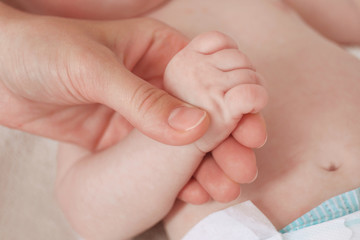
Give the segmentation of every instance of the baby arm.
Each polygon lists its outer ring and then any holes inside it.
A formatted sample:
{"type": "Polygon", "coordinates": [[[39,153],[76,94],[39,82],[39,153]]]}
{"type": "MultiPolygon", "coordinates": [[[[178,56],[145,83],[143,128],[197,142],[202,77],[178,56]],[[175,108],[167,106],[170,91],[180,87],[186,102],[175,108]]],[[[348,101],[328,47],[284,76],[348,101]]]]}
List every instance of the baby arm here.
{"type": "Polygon", "coordinates": [[[259,77],[255,72],[248,60],[237,48],[235,43],[228,37],[219,33],[213,32],[201,35],[196,38],[172,59],[167,68],[164,81],[165,89],[174,95],[208,111],[212,120],[208,132],[201,138],[194,143],[184,146],[171,146],[162,144],[146,137],[136,130],[132,131],[124,140],[106,151],[93,154],[72,146],[65,146],[59,153],[59,163],[57,189],[57,194],[60,204],[71,223],[78,233],[87,239],[123,239],[133,236],[160,221],[168,212],[172,206],[179,192],[188,181],[205,155],[230,135],[243,114],[258,112],[266,104],[267,96],[264,89],[259,83],[259,77]]]}
{"type": "Polygon", "coordinates": [[[360,0],[319,0],[315,1],[311,0],[285,0],[291,7],[295,9],[306,22],[326,37],[342,44],[360,44],[360,0]]]}

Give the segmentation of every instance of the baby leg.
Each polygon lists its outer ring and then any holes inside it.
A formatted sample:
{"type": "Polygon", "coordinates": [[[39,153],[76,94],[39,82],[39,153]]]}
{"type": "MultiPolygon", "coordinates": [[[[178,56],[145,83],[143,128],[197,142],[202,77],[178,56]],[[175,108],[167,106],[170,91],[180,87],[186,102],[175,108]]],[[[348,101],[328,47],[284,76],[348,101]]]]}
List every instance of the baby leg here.
{"type": "Polygon", "coordinates": [[[59,173],[57,195],[66,215],[76,230],[83,236],[89,239],[122,239],[130,237],[146,229],[162,219],[172,207],[179,192],[188,181],[207,152],[211,150],[228,137],[235,127],[243,114],[257,112],[265,105],[267,98],[265,90],[259,83],[259,77],[252,68],[246,57],[238,51],[234,42],[226,36],[216,32],[201,35],[194,39],[189,45],[176,55],[167,68],[164,82],[166,89],[176,96],[195,105],[203,108],[209,113],[211,120],[208,132],[201,138],[194,143],[184,146],[169,146],[155,141],[135,130],[121,142],[109,149],[94,154],[90,153],[81,157],[75,161],[71,161],[71,153],[76,158],[79,151],[72,149],[70,154],[61,153],[59,160],[59,169],[63,169],[61,165],[70,164],[59,173]]]}

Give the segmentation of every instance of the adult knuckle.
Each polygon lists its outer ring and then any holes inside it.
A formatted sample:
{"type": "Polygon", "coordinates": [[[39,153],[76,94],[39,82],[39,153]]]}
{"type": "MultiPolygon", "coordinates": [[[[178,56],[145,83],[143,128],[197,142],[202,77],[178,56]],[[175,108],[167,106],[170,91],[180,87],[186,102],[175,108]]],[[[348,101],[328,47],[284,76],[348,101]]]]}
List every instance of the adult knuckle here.
{"type": "Polygon", "coordinates": [[[134,94],[131,100],[131,103],[134,108],[135,109],[144,116],[151,111],[154,107],[158,105],[158,103],[162,101],[162,99],[166,97],[167,93],[164,91],[160,89],[158,89],[152,86],[143,84],[138,87],[134,93],[134,94]]]}

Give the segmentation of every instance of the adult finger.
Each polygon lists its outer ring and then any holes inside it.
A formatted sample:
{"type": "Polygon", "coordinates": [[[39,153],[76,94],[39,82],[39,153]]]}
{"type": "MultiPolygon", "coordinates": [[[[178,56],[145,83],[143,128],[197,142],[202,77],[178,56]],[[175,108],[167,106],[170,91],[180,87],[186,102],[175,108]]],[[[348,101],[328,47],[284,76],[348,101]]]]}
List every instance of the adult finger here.
{"type": "Polygon", "coordinates": [[[257,172],[256,159],[253,150],[244,146],[231,137],[229,137],[215,149],[211,152],[216,162],[225,174],[232,180],[238,183],[249,183],[255,180],[257,176],[257,172]]]}
{"type": "Polygon", "coordinates": [[[211,154],[207,154],[199,167],[197,171],[194,175],[195,178],[199,183],[209,194],[214,200],[220,202],[224,203],[232,201],[236,199],[240,194],[240,185],[234,181],[230,179],[218,165],[215,161],[211,154]]]}
{"type": "Polygon", "coordinates": [[[106,105],[112,108],[121,114],[136,128],[148,136],[165,144],[178,145],[188,144],[196,140],[206,132],[209,124],[209,118],[206,112],[188,104],[170,95],[166,92],[137,77],[119,64],[119,66],[113,66],[105,70],[103,78],[107,80],[102,89],[98,89],[97,94],[97,100],[106,105]]]}
{"type": "Polygon", "coordinates": [[[151,84],[155,82],[160,88],[162,84],[162,77],[168,62],[188,41],[185,37],[170,27],[157,21],[146,19],[135,19],[114,22],[106,26],[106,39],[105,44],[111,47],[112,55],[97,56],[96,62],[101,66],[95,71],[98,75],[93,85],[91,95],[98,101],[112,108],[121,114],[136,128],[148,136],[163,143],[174,145],[183,145],[193,142],[203,135],[207,129],[209,122],[209,118],[206,112],[188,104],[170,95],[163,90],[151,84]]]}
{"type": "Polygon", "coordinates": [[[209,201],[211,198],[207,191],[202,187],[198,181],[193,178],[192,177],[189,181],[179,193],[178,195],[178,199],[191,204],[198,205],[203,204],[209,201]]]}
{"type": "Polygon", "coordinates": [[[235,130],[233,131],[232,136],[241,144],[249,148],[259,148],[263,146],[266,142],[267,138],[267,134],[265,122],[263,116],[259,113],[256,114],[248,114],[244,115],[235,130]]]}

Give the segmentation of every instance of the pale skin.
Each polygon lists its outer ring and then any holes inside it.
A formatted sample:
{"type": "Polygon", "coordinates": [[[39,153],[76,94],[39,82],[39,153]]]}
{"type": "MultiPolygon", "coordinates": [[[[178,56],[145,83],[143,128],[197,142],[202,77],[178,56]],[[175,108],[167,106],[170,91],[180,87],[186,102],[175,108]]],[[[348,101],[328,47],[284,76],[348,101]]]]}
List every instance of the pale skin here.
{"type": "MultiPolygon", "coordinates": [[[[1,47],[0,88],[0,124],[9,127],[81,146],[92,152],[104,150],[118,142],[135,127],[151,138],[164,143],[174,145],[183,145],[193,142],[204,134],[208,128],[209,116],[204,117],[204,111],[174,97],[162,90],[162,77],[165,67],[172,56],[187,44],[189,40],[177,31],[162,23],[148,18],[114,21],[88,21],[30,14],[10,7],[0,2],[1,47]]],[[[207,202],[211,198],[224,203],[233,200],[239,195],[241,175],[235,160],[224,156],[209,159],[200,165],[196,173],[179,193],[179,199],[196,204],[207,202]],[[208,172],[212,173],[210,178],[204,175],[208,172]]],[[[251,114],[243,117],[233,134],[235,141],[231,139],[224,141],[225,146],[237,145],[240,153],[263,145],[266,138],[266,132],[263,118],[258,114],[251,114]]],[[[120,16],[135,16],[147,9],[157,7],[163,1],[140,1],[93,1],[86,3],[88,18],[112,17],[109,11],[114,11],[120,16]],[[105,8],[99,12],[99,3],[105,8]]],[[[83,8],[79,9],[80,1],[19,1],[6,1],[21,9],[45,15],[53,14],[77,17],[81,17],[83,8]],[[54,8],[60,12],[54,13],[54,8]]],[[[253,168],[256,164],[254,153],[242,156],[253,168]]]]}
{"type": "MultiPolygon", "coordinates": [[[[102,198],[98,201],[102,203],[97,207],[88,207],[98,203],[91,202],[84,205],[86,207],[81,211],[89,213],[89,209],[102,209],[97,213],[92,213],[97,219],[101,219],[100,222],[105,224],[102,225],[90,218],[91,223],[77,217],[86,215],[80,211],[74,211],[72,203],[74,202],[73,197],[69,197],[80,188],[83,188],[83,184],[79,184],[79,186],[73,185],[74,181],[69,180],[68,186],[67,190],[73,188],[74,190],[63,193],[64,199],[68,199],[71,203],[63,202],[65,210],[78,231],[88,236],[95,238],[97,232],[90,232],[86,228],[86,226],[92,226],[95,222],[96,228],[88,227],[91,229],[101,230],[99,237],[107,237],[112,232],[116,233],[120,226],[126,226],[125,228],[128,232],[122,229],[117,234],[126,233],[130,235],[116,235],[120,239],[127,236],[131,236],[135,233],[144,229],[159,220],[167,211],[172,205],[176,195],[173,190],[177,191],[179,188],[178,184],[182,185],[184,182],[175,172],[181,171],[181,176],[188,177],[192,174],[195,168],[192,164],[196,165],[203,155],[200,156],[193,152],[193,157],[197,159],[190,164],[192,168],[183,161],[169,162],[169,160],[179,160],[173,157],[175,154],[169,149],[153,145],[147,141],[144,145],[146,148],[146,153],[151,155],[152,150],[151,146],[157,148],[161,153],[154,153],[155,158],[151,161],[153,162],[161,161],[161,157],[165,157],[161,165],[161,171],[160,171],[152,165],[141,164],[144,158],[142,151],[141,136],[131,134],[130,138],[136,139],[134,143],[136,149],[133,149],[133,153],[127,155],[134,159],[137,159],[137,163],[142,165],[138,167],[132,165],[128,168],[126,168],[126,165],[121,166],[122,169],[141,168],[142,171],[138,171],[139,175],[141,172],[140,178],[133,178],[129,188],[124,184],[118,187],[129,194],[129,202],[125,202],[118,200],[114,202],[120,202],[117,210],[112,211],[101,207],[109,205],[102,202],[106,199],[102,198]],[[119,215],[115,214],[112,218],[108,217],[108,222],[104,220],[104,215],[109,216],[108,212],[121,212],[121,216],[124,217],[124,222],[118,221],[119,215]],[[144,182],[149,183],[150,187],[158,186],[157,191],[145,191],[149,188],[142,188],[144,182]],[[134,188],[139,189],[133,185],[138,186],[136,183],[141,185],[140,190],[137,191],[132,195],[134,188]],[[159,181],[157,185],[156,182],[151,180],[154,176],[153,170],[157,172],[155,179],[159,181]],[[186,168],[191,174],[188,175],[180,170],[186,168]],[[159,175],[164,176],[167,181],[157,179],[159,175]],[[145,202],[141,201],[137,201],[137,196],[141,200],[146,199],[145,202]],[[150,218],[145,218],[148,216],[143,214],[143,212],[148,213],[150,218]],[[157,205],[155,209],[151,206],[157,205]],[[184,165],[177,165],[180,162],[184,165]],[[114,223],[115,227],[113,229],[112,227],[114,223]],[[131,228],[132,226],[136,226],[136,228],[131,228]],[[150,194],[154,192],[154,196],[150,194]],[[151,172],[146,172],[151,169],[151,172]],[[134,155],[134,153],[138,154],[140,155],[134,155]]],[[[252,200],[271,220],[278,228],[285,225],[308,210],[313,206],[331,196],[336,194],[334,187],[326,184],[329,184],[326,179],[321,179],[327,175],[322,172],[332,171],[330,163],[325,162],[324,170],[316,166],[306,166],[306,164],[292,163],[290,160],[295,161],[298,159],[290,159],[287,165],[283,163],[284,159],[281,151],[274,151],[277,146],[271,148],[265,147],[271,153],[269,157],[266,156],[270,153],[265,151],[261,156],[263,160],[261,162],[264,174],[258,178],[262,179],[254,183],[244,187],[243,194],[236,202],[241,202],[247,200],[252,200]],[[320,179],[311,179],[307,184],[312,185],[314,181],[326,183],[325,185],[329,187],[329,191],[322,192],[318,190],[324,189],[324,184],[319,184],[318,189],[314,191],[322,194],[313,196],[312,198],[307,194],[302,198],[297,195],[290,196],[288,189],[298,185],[298,177],[303,176],[304,172],[308,174],[308,171],[313,171],[313,175],[320,179]],[[289,205],[284,204],[283,198],[286,193],[286,197],[290,199],[289,205]],[[277,161],[272,160],[271,157],[275,154],[280,154],[276,156],[277,161]],[[300,199],[301,202],[294,206],[294,201],[300,199]],[[280,172],[279,175],[275,173],[280,172]],[[279,176],[281,179],[277,180],[279,176]]],[[[231,35],[240,39],[240,46],[249,44],[248,48],[244,48],[251,53],[251,50],[259,55],[263,54],[262,51],[265,51],[267,55],[274,45],[269,46],[269,48],[264,47],[258,50],[256,46],[251,49],[251,43],[253,43],[249,36],[245,37],[239,33],[237,34],[237,28],[223,30],[218,24],[220,17],[216,19],[216,22],[208,21],[198,22],[199,25],[190,24],[182,19],[178,22],[171,22],[177,19],[173,14],[183,7],[184,12],[176,13],[181,15],[187,13],[187,17],[191,16],[195,18],[200,16],[195,14],[198,14],[206,19],[206,14],[202,15],[201,12],[197,12],[198,9],[203,9],[211,11],[213,3],[202,5],[202,2],[198,2],[199,5],[192,1],[189,5],[183,2],[177,2],[175,1],[152,15],[172,24],[186,33],[186,26],[193,26],[188,30],[193,32],[189,32],[189,37],[192,37],[199,32],[209,30],[213,28],[228,32],[231,35]],[[214,24],[214,26],[206,26],[209,22],[214,24]],[[188,7],[193,6],[192,13],[188,7]],[[171,10],[173,6],[174,11],[173,13],[171,10]],[[166,18],[168,13],[170,18],[166,18]]],[[[210,202],[202,206],[187,205],[178,201],[170,214],[166,219],[166,225],[170,238],[179,239],[189,230],[189,228],[208,214],[212,212],[223,208],[230,205],[225,205],[214,202],[210,202]]],[[[191,87],[186,83],[185,79],[189,79],[192,75],[190,75],[180,67],[181,71],[181,78],[171,84],[165,89],[182,99],[190,99],[188,94],[191,87]],[[185,88],[178,84],[178,82],[185,82],[186,86],[185,88]],[[171,90],[171,87],[175,84],[177,91],[171,90]],[[181,89],[187,89],[183,93],[181,89]]],[[[254,3],[253,7],[257,10],[269,11],[269,17],[284,17],[278,11],[279,7],[283,7],[285,11],[290,11],[290,9],[286,10],[285,5],[273,5],[272,3],[263,5],[258,2],[258,6],[254,3]]],[[[277,77],[284,80],[289,81],[290,77],[293,72],[290,72],[284,76],[275,72],[274,76],[268,73],[274,65],[269,65],[269,58],[265,61],[263,69],[261,63],[262,59],[257,59],[260,63],[255,67],[261,69],[273,79],[277,77]]],[[[288,136],[286,140],[282,137],[278,137],[282,144],[288,144],[289,151],[295,148],[291,148],[292,142],[286,142],[294,138],[294,131],[279,129],[273,133],[275,137],[278,136],[288,136]]],[[[115,155],[120,156],[132,150],[131,145],[127,145],[126,149],[121,147],[122,144],[125,144],[129,141],[126,139],[116,147],[119,152],[108,152],[110,159],[113,159],[115,155]]],[[[292,12],[287,14],[285,19],[281,19],[283,22],[288,17],[296,23],[290,27],[298,26],[301,30],[304,26],[295,14],[292,12]]],[[[306,128],[314,121],[309,122],[303,121],[304,117],[295,121],[299,127],[303,129],[300,133],[307,133],[306,128]]],[[[340,181],[344,183],[344,185],[338,188],[337,192],[345,191],[358,185],[344,181],[340,181]]],[[[186,59],[183,64],[181,62],[176,64],[176,66],[181,66],[184,64],[190,69],[189,72],[191,72],[193,66],[200,61],[198,60],[193,63],[192,64],[191,59],[186,59]]],[[[305,31],[306,37],[311,37],[318,41],[323,40],[322,38],[310,31],[305,31]]],[[[186,150],[178,148],[177,150],[182,152],[187,160],[191,160],[191,153],[186,150]]],[[[215,158],[220,154],[224,154],[221,147],[219,147],[211,153],[215,158]]],[[[109,159],[103,155],[95,155],[89,159],[98,159],[104,160],[109,159]]],[[[301,102],[296,102],[300,106],[304,106],[303,112],[308,111],[308,104],[301,102]]],[[[72,151],[76,152],[71,147],[63,149],[63,152],[72,155],[72,151]]],[[[295,49],[303,47],[300,43],[291,39],[286,39],[287,41],[292,40],[291,43],[296,43],[295,49]]],[[[303,192],[308,189],[310,189],[308,185],[300,186],[299,192],[303,192]]],[[[96,174],[89,174],[89,177],[82,177],[85,179],[97,178],[96,174]]],[[[356,65],[357,61],[346,55],[349,60],[352,64],[356,65]]],[[[293,106],[283,109],[293,114],[293,106]]],[[[212,111],[198,102],[197,104],[212,113],[212,111]]],[[[287,52],[281,52],[279,46],[277,46],[280,53],[292,56],[287,52]]],[[[197,96],[198,95],[202,96],[203,93],[199,87],[197,96]]],[[[266,110],[271,120],[275,117],[266,110]]],[[[101,191],[95,187],[95,192],[101,195],[101,191]]],[[[273,56],[275,59],[279,56],[274,51],[273,56]]],[[[82,165],[86,165],[86,160],[89,160],[85,157],[82,165]]],[[[271,90],[276,91],[280,91],[276,88],[272,88],[268,86],[271,90]]],[[[276,95],[275,95],[280,103],[282,98],[276,95]]],[[[249,9],[243,9],[251,16],[249,9]]],[[[196,21],[190,17],[189,20],[192,23],[196,21]]],[[[319,119],[322,116],[323,112],[319,112],[319,119]]],[[[234,7],[234,1],[228,5],[234,7]]],[[[280,126],[289,126],[282,122],[280,126]]],[[[282,49],[282,51],[287,50],[293,51],[293,49],[282,49]]],[[[328,47],[332,45],[325,41],[328,47]]],[[[269,85],[269,79],[264,81],[269,85]]],[[[119,195],[115,190],[113,195],[119,195]]],[[[82,196],[89,194],[89,192],[85,192],[82,196]]],[[[320,85],[314,85],[319,88],[323,86],[320,85]]],[[[209,146],[205,151],[212,149],[209,146]]],[[[225,24],[221,22],[225,26],[229,26],[229,24],[225,24]]],[[[278,44],[275,40],[272,44],[278,44]]],[[[176,79],[176,73],[172,76],[176,79]]],[[[124,181],[118,180],[114,182],[122,182],[124,181]]],[[[117,189],[114,185],[111,189],[117,189]]],[[[288,154],[293,154],[290,152],[284,152],[288,154]]],[[[300,87],[303,82],[300,84],[296,82],[300,87]]],[[[281,28],[276,30],[281,32],[281,28]]],[[[294,81],[289,87],[294,85],[294,81]]],[[[66,155],[65,160],[70,155],[66,155]]],[[[96,170],[98,170],[98,165],[96,165],[96,170]]],[[[71,180],[71,175],[67,176],[71,180]]],[[[148,159],[145,155],[145,160],[149,160],[148,159]]],[[[205,163],[207,160],[207,156],[204,161],[205,163]]],[[[108,176],[103,179],[111,178],[108,176]]],[[[258,43],[261,44],[261,38],[258,43]]],[[[119,170],[119,175],[121,175],[121,171],[119,170]]],[[[353,165],[348,168],[352,169],[353,165]]],[[[223,9],[227,9],[225,5],[223,9]]],[[[119,156],[115,159],[119,160],[119,156]]],[[[75,171],[73,175],[77,175],[75,171]]],[[[200,75],[203,74],[200,70],[200,75]]],[[[110,197],[111,201],[114,198],[110,197]]],[[[258,33],[255,32],[253,36],[258,33]]],[[[328,178],[332,178],[334,174],[333,175],[328,178]]],[[[297,30],[296,27],[293,31],[297,30]]],[[[211,74],[210,77],[215,75],[211,74]]],[[[207,78],[206,74],[204,78],[207,78]]],[[[319,121],[317,118],[315,121],[319,121]]],[[[317,157],[312,157],[309,161],[313,158],[317,157]]],[[[244,178],[243,182],[246,182],[244,178]]],[[[110,188],[108,191],[111,192],[110,188]]],[[[333,77],[332,79],[337,79],[333,77]]]]}
{"type": "Polygon", "coordinates": [[[331,13],[345,16],[337,19],[337,24],[329,24],[322,30],[319,22],[316,26],[323,35],[331,37],[335,32],[347,37],[327,39],[306,25],[296,11],[309,23],[315,23],[320,19],[319,14],[327,15],[329,11],[327,3],[314,9],[309,1],[291,1],[293,9],[283,1],[239,0],[217,1],[185,1],[173,1],[151,15],[156,18],[165,21],[191,37],[210,29],[225,32],[234,38],[239,44],[240,49],[248,55],[258,72],[265,77],[264,83],[269,92],[269,103],[263,112],[267,123],[269,136],[267,144],[260,150],[256,151],[259,171],[259,177],[254,183],[243,186],[242,195],[234,202],[229,205],[210,202],[201,206],[195,206],[178,202],[164,222],[170,239],[179,239],[194,225],[209,214],[213,212],[250,199],[265,214],[279,230],[314,207],[333,196],[360,187],[360,179],[358,175],[360,168],[359,156],[360,132],[358,121],[360,114],[358,106],[360,99],[360,61],[338,46],[334,41],[356,44],[360,44],[358,32],[345,27],[352,25],[354,29],[360,30],[358,1],[331,1],[331,13]],[[306,14],[304,8],[316,10],[317,14],[314,18],[306,14]],[[349,19],[346,15],[354,17],[349,19]]]}
{"type": "Polygon", "coordinates": [[[74,18],[89,19],[117,19],[135,17],[147,12],[168,1],[166,0],[121,0],[117,1],[109,0],[79,0],[75,1],[71,0],[3,0],[3,2],[16,7],[22,10],[33,13],[74,18]]]}
{"type": "Polygon", "coordinates": [[[304,20],[306,22],[326,37],[339,43],[346,44],[360,44],[360,34],[359,30],[360,20],[359,15],[360,1],[356,0],[339,1],[335,0],[320,0],[316,1],[306,0],[302,1],[296,0],[285,0],[286,3],[299,13],[299,14],[304,20]],[[324,11],[325,7],[328,11],[324,11]]]}
{"type": "MultiPolygon", "coordinates": [[[[172,55],[188,42],[182,35],[158,22],[146,19],[112,22],[79,21],[49,17],[40,17],[12,9],[0,3],[0,22],[5,33],[2,39],[2,61],[0,89],[2,98],[0,109],[2,111],[0,123],[6,126],[52,138],[77,144],[93,154],[109,148],[124,137],[132,128],[128,121],[150,137],[174,145],[189,143],[202,136],[208,127],[209,116],[202,110],[174,98],[157,88],[162,86],[163,69],[172,55]],[[173,109],[181,108],[180,117],[172,113],[173,109]],[[156,86],[147,84],[143,79],[156,86]],[[172,43],[168,50],[168,42],[172,43]]],[[[192,203],[202,203],[211,198],[223,202],[230,201],[239,195],[239,183],[256,178],[256,164],[251,148],[263,146],[266,136],[263,118],[257,114],[250,114],[243,117],[239,125],[234,126],[232,136],[218,144],[226,149],[230,147],[238,146],[237,150],[232,151],[241,155],[243,165],[237,163],[236,159],[224,157],[207,157],[197,170],[193,178],[185,184],[179,193],[179,198],[192,203]],[[238,167],[245,170],[245,174],[233,170],[238,167]],[[210,170],[212,178],[205,176],[210,170]]],[[[64,16],[88,17],[79,12],[71,16],[77,10],[72,1],[32,1],[4,1],[21,9],[42,14],[52,14],[64,16]],[[73,13],[66,12],[73,8],[73,13]]],[[[148,1],[145,10],[136,9],[137,4],[144,5],[142,1],[125,1],[116,6],[109,6],[103,10],[104,16],[118,8],[123,11],[114,11],[121,17],[135,16],[161,3],[163,1],[148,1]]],[[[86,13],[91,18],[103,18],[92,14],[100,12],[97,6],[98,2],[89,5],[95,11],[86,13]]]]}
{"type": "MultiPolygon", "coordinates": [[[[207,153],[212,150],[227,138],[236,128],[241,118],[246,114],[257,114],[267,103],[267,93],[260,83],[262,79],[254,70],[250,62],[245,55],[238,50],[235,42],[227,36],[217,32],[211,32],[200,35],[196,38],[172,59],[166,69],[164,77],[164,84],[165,90],[182,99],[186,100],[208,112],[211,119],[209,129],[204,136],[192,144],[181,146],[170,146],[152,140],[134,129],[128,136],[108,150],[92,154],[74,146],[64,145],[59,152],[59,158],[57,188],[57,195],[61,206],[76,231],[86,239],[125,239],[133,236],[150,227],[162,219],[171,209],[178,194],[194,173],[200,163],[207,153]]],[[[244,183],[253,181],[256,176],[257,168],[253,165],[246,162],[253,158],[245,156],[252,153],[243,149],[244,160],[237,161],[242,172],[239,181],[244,183]]]]}
{"type": "MultiPolygon", "coordinates": [[[[164,9],[165,13],[155,13],[155,17],[162,19],[182,30],[189,36],[193,36],[203,31],[216,29],[230,33],[240,42],[241,47],[250,57],[254,62],[256,68],[267,77],[272,100],[266,113],[266,117],[271,125],[272,139],[281,141],[274,141],[262,151],[257,152],[260,159],[261,169],[266,169],[267,160],[272,161],[280,159],[284,161],[288,161],[287,156],[292,156],[296,150],[288,140],[296,140],[302,143],[296,146],[307,149],[306,154],[303,158],[296,153],[297,159],[290,159],[289,164],[299,165],[296,160],[307,163],[312,166],[316,165],[313,161],[321,162],[326,167],[329,162],[336,162],[340,159],[331,159],[335,152],[342,157],[345,153],[342,149],[334,148],[324,149],[318,153],[319,156],[313,157],[314,151],[309,147],[309,142],[301,139],[311,137],[310,145],[318,143],[313,137],[299,130],[309,129],[310,126],[316,129],[322,129],[323,123],[318,120],[313,122],[315,116],[308,117],[304,120],[302,115],[289,106],[283,106],[282,101],[291,102],[295,99],[305,99],[293,92],[295,86],[306,87],[304,82],[295,80],[299,80],[309,79],[316,83],[315,89],[322,89],[321,82],[319,84],[319,79],[325,79],[334,81],[338,77],[346,82],[337,84],[345,87],[358,80],[359,72],[358,74],[359,65],[357,61],[313,32],[308,30],[299,19],[292,14],[285,14],[282,10],[289,9],[282,4],[276,5],[275,2],[260,4],[257,0],[252,3],[245,1],[238,3],[229,1],[228,5],[233,6],[239,4],[239,8],[236,8],[237,14],[232,15],[234,19],[227,19],[222,15],[215,19],[219,22],[212,21],[197,11],[199,9],[209,8],[222,9],[214,1],[201,8],[196,6],[187,5],[186,11],[177,13],[172,11],[170,5],[164,9]],[[316,76],[312,76],[306,75],[307,71],[313,73],[311,66],[319,61],[329,66],[325,71],[318,71],[316,76]],[[277,30],[278,36],[284,37],[288,45],[280,47],[280,43],[270,38],[271,34],[266,36],[267,30],[277,30]],[[251,28],[244,24],[251,19],[253,23],[253,12],[265,17],[255,20],[260,25],[256,28],[251,28]],[[281,121],[278,117],[283,115],[291,116],[292,124],[299,127],[295,130],[286,122],[281,121]],[[192,11],[192,18],[185,20],[180,15],[179,18],[183,23],[176,21],[176,14],[185,14],[190,15],[192,11]],[[292,55],[302,52],[302,61],[292,55]],[[303,41],[297,40],[293,36],[299,36],[299,32],[301,37],[306,37],[303,41]],[[201,23],[193,19],[197,17],[204,19],[201,23]],[[286,96],[276,93],[281,90],[287,93],[286,96]],[[237,23],[236,28],[231,23],[235,18],[237,23]],[[299,50],[304,48],[310,51],[305,53],[299,50]],[[329,150],[329,159],[323,155],[329,150]],[[289,25],[284,26],[283,23],[290,21],[289,25]],[[293,66],[288,69],[283,67],[289,65],[293,66]],[[244,9],[244,2],[245,6],[244,14],[239,10],[244,9]],[[265,43],[261,44],[263,39],[267,39],[265,43]],[[286,26],[291,26],[291,29],[287,29],[286,26]],[[313,127],[313,124],[318,125],[318,127],[313,127]],[[281,85],[282,89],[276,88],[281,85]],[[254,39],[258,40],[256,45],[254,39]],[[283,129],[276,127],[280,125],[283,129]],[[193,30],[187,27],[192,26],[193,30]],[[190,25],[186,22],[191,21],[190,25]],[[319,54],[313,54],[314,51],[319,54]],[[347,74],[344,80],[344,74],[347,74]],[[197,23],[196,27],[193,23],[197,23]],[[263,26],[267,26],[266,30],[263,26]],[[322,52],[323,56],[319,56],[322,52]],[[275,86],[271,85],[275,82],[275,86]],[[278,109],[280,105],[282,108],[278,109]]],[[[334,187],[327,192],[322,196],[313,196],[314,198],[309,201],[303,201],[305,205],[301,202],[296,205],[288,206],[280,206],[288,210],[277,215],[270,209],[276,209],[277,199],[272,197],[285,192],[280,184],[273,180],[266,186],[265,181],[273,178],[263,176],[262,179],[258,184],[263,195],[258,194],[258,199],[265,197],[263,201],[257,201],[257,205],[269,216],[276,226],[280,227],[285,225],[308,209],[320,201],[324,200],[331,195],[342,192],[348,188],[352,188],[358,186],[356,178],[341,182],[345,182],[346,187],[340,186],[337,181],[334,187]],[[353,180],[354,184],[347,184],[353,180]],[[275,187],[273,193],[271,187],[275,187]],[[283,213],[291,213],[287,216],[283,213]]],[[[179,214],[172,218],[168,227],[170,233],[173,238],[179,237],[192,225],[210,212],[225,207],[222,205],[210,204],[204,207],[194,208],[186,206],[179,214]],[[188,217],[184,220],[185,214],[188,217]]],[[[334,125],[342,130],[347,130],[352,139],[348,140],[341,138],[335,137],[328,138],[329,132],[325,133],[322,139],[316,139],[324,141],[329,144],[320,143],[326,148],[328,144],[345,145],[352,150],[348,155],[348,159],[354,159],[359,154],[355,152],[354,146],[359,142],[355,133],[357,129],[354,122],[349,126],[344,126],[342,119],[326,119],[325,123],[330,127],[334,125]]],[[[351,113],[339,108],[332,109],[333,106],[325,106],[325,112],[335,116],[346,114],[356,119],[352,114],[357,114],[354,102],[357,102],[356,94],[351,94],[355,99],[349,99],[349,94],[347,94],[344,101],[346,106],[353,106],[354,110],[351,113]]],[[[301,110],[314,111],[316,117],[323,116],[324,108],[321,106],[313,106],[309,109],[306,103],[311,102],[311,98],[305,98],[306,102],[295,101],[301,110]]],[[[302,179],[305,171],[302,166],[294,169],[284,169],[284,164],[274,164],[276,171],[292,173],[294,178],[298,176],[302,179]],[[298,171],[298,175],[293,174],[298,171]]],[[[341,168],[344,175],[348,174],[356,166],[345,163],[346,168],[341,168]]],[[[351,42],[358,43],[357,38],[351,34],[355,31],[351,31],[345,42],[351,42]]],[[[331,97],[326,91],[320,92],[320,98],[328,99],[331,97]]],[[[339,89],[331,90],[344,95],[339,89]]],[[[227,11],[231,11],[226,6],[222,6],[227,11]]],[[[321,172],[320,176],[326,178],[325,174],[321,172]]],[[[308,86],[308,89],[313,89],[315,86],[308,86]]],[[[353,88],[350,92],[355,92],[357,88],[353,88]]],[[[334,171],[338,176],[340,171],[334,171]]],[[[241,201],[246,200],[247,197],[243,197],[241,201]]],[[[292,198],[299,198],[298,194],[292,198]]],[[[341,30],[338,27],[335,32],[341,30]]],[[[301,187],[307,189],[305,185],[301,187]]],[[[256,200],[256,198],[250,198],[249,199],[256,200]]],[[[316,187],[323,189],[319,186],[316,187]]]]}

